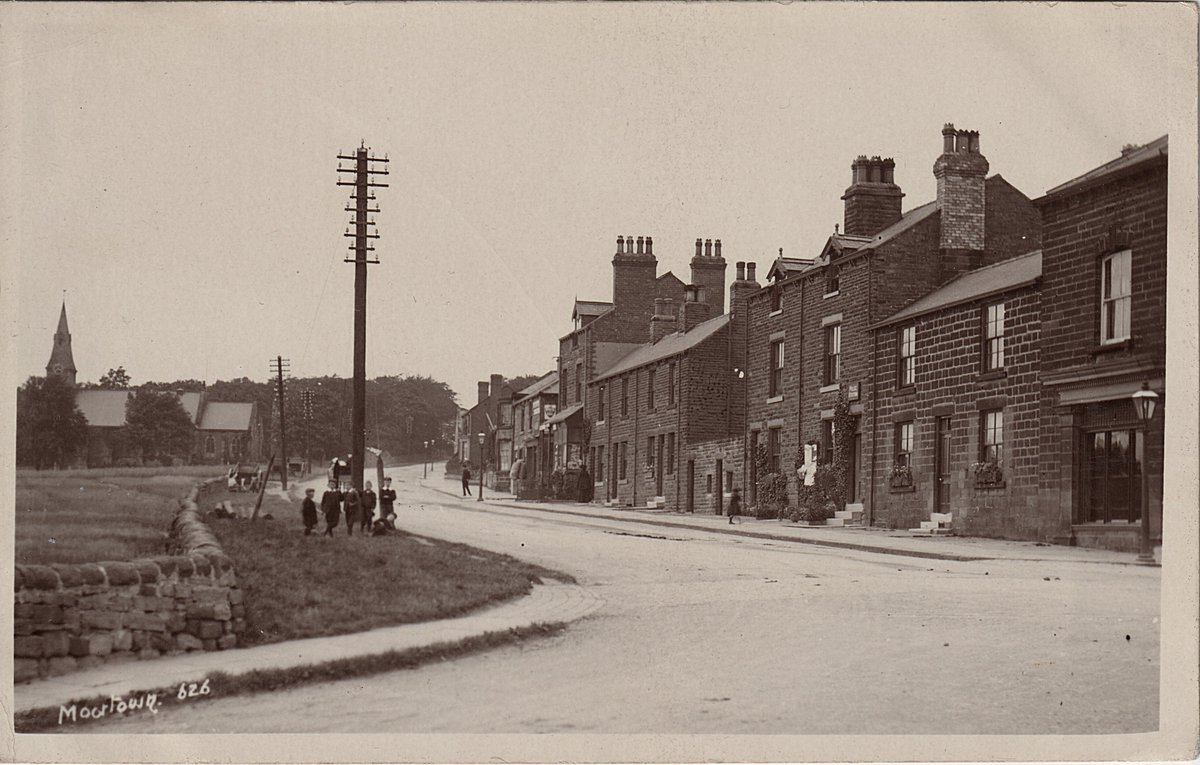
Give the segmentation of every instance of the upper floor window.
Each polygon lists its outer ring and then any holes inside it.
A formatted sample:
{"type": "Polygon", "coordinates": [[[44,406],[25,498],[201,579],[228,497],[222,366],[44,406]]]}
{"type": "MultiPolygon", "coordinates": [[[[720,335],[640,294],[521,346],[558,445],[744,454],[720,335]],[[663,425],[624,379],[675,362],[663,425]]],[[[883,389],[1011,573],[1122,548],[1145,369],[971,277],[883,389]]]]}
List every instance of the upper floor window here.
{"type": "Polygon", "coordinates": [[[985,372],[1000,370],[1005,366],[1005,304],[1001,302],[990,305],[985,308],[984,325],[983,364],[985,372]]]}
{"type": "Polygon", "coordinates": [[[625,417],[628,413],[628,385],[629,379],[627,376],[622,378],[621,383],[621,415],[625,417]]]}
{"type": "Polygon", "coordinates": [[[991,410],[980,413],[980,443],[979,460],[983,462],[1001,464],[1003,457],[1003,410],[991,410]]]}
{"type": "Polygon", "coordinates": [[[785,352],[784,340],[778,340],[771,343],[771,365],[769,381],[769,396],[773,397],[781,394],[785,352]]]}
{"type": "Polygon", "coordinates": [[[840,324],[833,324],[825,328],[825,351],[824,384],[828,385],[836,383],[840,380],[841,374],[840,362],[841,330],[840,324]]]}
{"type": "Polygon", "coordinates": [[[667,405],[670,406],[675,404],[676,392],[676,364],[671,362],[668,366],[668,386],[667,405]]]}
{"type": "Polygon", "coordinates": [[[825,274],[826,278],[826,294],[838,292],[840,288],[840,264],[831,263],[826,266],[825,274]]]}
{"type": "Polygon", "coordinates": [[[501,405],[499,409],[500,427],[512,426],[512,410],[511,406],[505,405],[501,405]]]}
{"type": "Polygon", "coordinates": [[[770,309],[772,313],[782,310],[782,288],[775,284],[770,291],[770,309]]]}
{"type": "Polygon", "coordinates": [[[647,369],[647,406],[649,409],[653,409],[655,405],[655,382],[656,370],[653,366],[647,369]]]}
{"type": "Polygon", "coordinates": [[[1129,339],[1130,334],[1131,282],[1131,250],[1124,250],[1107,256],[1101,262],[1101,310],[1100,319],[1102,343],[1114,343],[1129,339]]]}
{"type": "Polygon", "coordinates": [[[598,389],[597,403],[598,409],[597,420],[602,423],[605,419],[606,389],[604,385],[600,385],[598,389]]]}
{"type": "Polygon", "coordinates": [[[910,386],[915,384],[915,335],[915,324],[900,329],[898,337],[898,360],[897,365],[899,386],[910,386]]]}
{"type": "Polygon", "coordinates": [[[582,402],[582,391],[583,369],[582,363],[577,363],[575,367],[575,402],[577,403],[582,402]]]}

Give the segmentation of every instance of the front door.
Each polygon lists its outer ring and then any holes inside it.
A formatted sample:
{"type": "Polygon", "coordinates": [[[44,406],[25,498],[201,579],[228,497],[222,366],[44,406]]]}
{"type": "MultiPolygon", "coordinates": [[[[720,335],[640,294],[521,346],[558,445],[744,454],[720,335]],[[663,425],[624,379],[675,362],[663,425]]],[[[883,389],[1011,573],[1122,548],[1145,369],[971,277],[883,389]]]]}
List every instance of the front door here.
{"type": "Polygon", "coordinates": [[[934,504],[934,512],[943,513],[949,512],[949,498],[951,482],[951,418],[947,416],[937,417],[937,434],[935,444],[936,449],[935,460],[937,475],[937,480],[934,504]]]}
{"type": "Polygon", "coordinates": [[[655,485],[656,497],[660,497],[664,495],[664,481],[663,476],[665,472],[666,468],[664,461],[664,447],[663,443],[666,437],[658,437],[655,442],[655,447],[656,451],[655,456],[655,485]]]}

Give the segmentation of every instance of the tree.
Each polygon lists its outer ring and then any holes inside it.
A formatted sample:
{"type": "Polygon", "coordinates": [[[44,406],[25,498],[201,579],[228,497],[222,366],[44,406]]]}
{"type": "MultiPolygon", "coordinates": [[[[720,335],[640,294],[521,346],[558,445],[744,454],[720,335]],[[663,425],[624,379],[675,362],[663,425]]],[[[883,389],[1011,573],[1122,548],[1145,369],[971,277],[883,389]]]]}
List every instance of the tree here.
{"type": "Polygon", "coordinates": [[[129,398],[126,405],[126,434],[130,444],[141,451],[144,460],[186,455],[191,452],[193,444],[193,424],[176,394],[150,390],[142,390],[129,398]]]}
{"type": "Polygon", "coordinates": [[[104,375],[100,379],[98,385],[99,389],[128,389],[131,379],[122,365],[114,369],[111,369],[104,375]]]}
{"type": "Polygon", "coordinates": [[[87,420],[76,404],[74,388],[57,376],[52,375],[45,378],[32,377],[18,390],[16,451],[18,464],[32,465],[39,470],[56,466],[65,467],[74,451],[87,439],[87,420]]]}

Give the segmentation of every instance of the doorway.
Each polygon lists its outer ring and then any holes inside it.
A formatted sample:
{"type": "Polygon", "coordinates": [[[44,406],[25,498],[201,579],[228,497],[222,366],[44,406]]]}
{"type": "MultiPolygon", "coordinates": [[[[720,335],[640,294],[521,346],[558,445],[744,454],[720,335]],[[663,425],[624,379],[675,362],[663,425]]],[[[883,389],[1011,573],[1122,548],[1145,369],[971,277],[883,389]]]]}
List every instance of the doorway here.
{"type": "Polygon", "coordinates": [[[936,420],[935,460],[937,480],[934,499],[934,512],[941,513],[949,513],[949,498],[951,483],[951,416],[940,416],[936,420]]]}

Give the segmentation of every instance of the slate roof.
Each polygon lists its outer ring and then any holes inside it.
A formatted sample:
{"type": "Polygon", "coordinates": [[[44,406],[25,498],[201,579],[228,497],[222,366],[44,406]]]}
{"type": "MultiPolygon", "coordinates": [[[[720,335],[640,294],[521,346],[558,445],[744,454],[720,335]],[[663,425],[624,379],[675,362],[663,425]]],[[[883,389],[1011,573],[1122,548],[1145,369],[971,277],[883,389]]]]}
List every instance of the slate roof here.
{"type": "Polygon", "coordinates": [[[1042,275],[1042,250],[1037,250],[1027,254],[967,272],[953,279],[941,287],[929,293],[875,326],[880,327],[903,321],[930,312],[973,301],[983,297],[1032,283],[1042,275]]]}
{"type": "Polygon", "coordinates": [[[784,257],[777,257],[768,271],[766,275],[768,279],[775,280],[781,280],[814,266],[814,259],[789,258],[784,257]]]}
{"type": "Polygon", "coordinates": [[[130,391],[126,390],[77,390],[75,400],[76,404],[83,413],[90,426],[97,427],[121,427],[125,425],[126,419],[126,404],[130,391]]]}
{"type": "Polygon", "coordinates": [[[677,355],[696,346],[714,334],[729,323],[729,314],[724,314],[699,324],[687,332],[676,332],[662,338],[655,343],[642,346],[625,356],[602,374],[594,378],[593,382],[597,382],[668,357],[677,355]]]}
{"type": "Polygon", "coordinates": [[[199,413],[201,401],[201,394],[197,392],[185,392],[178,395],[180,402],[192,423],[197,425],[199,418],[199,413]]]}
{"type": "Polygon", "coordinates": [[[523,400],[543,392],[548,389],[558,385],[559,380],[557,371],[552,371],[517,393],[514,402],[523,400]]]}
{"type": "Polygon", "coordinates": [[[253,420],[254,404],[250,403],[218,402],[207,402],[204,408],[198,428],[202,430],[245,431],[251,427],[253,420]]]}
{"type": "Polygon", "coordinates": [[[572,320],[584,316],[598,316],[610,310],[613,306],[612,302],[592,301],[586,301],[577,299],[574,304],[572,316],[572,320]]]}
{"type": "Polygon", "coordinates": [[[854,251],[860,251],[874,249],[898,236],[938,212],[937,201],[933,200],[910,210],[902,215],[900,219],[880,232],[868,242],[857,247],[854,251]]]}
{"type": "Polygon", "coordinates": [[[1071,180],[1050,189],[1043,198],[1062,195],[1081,190],[1144,163],[1168,155],[1168,136],[1165,135],[1149,143],[1124,153],[1119,157],[1071,180]]]}

